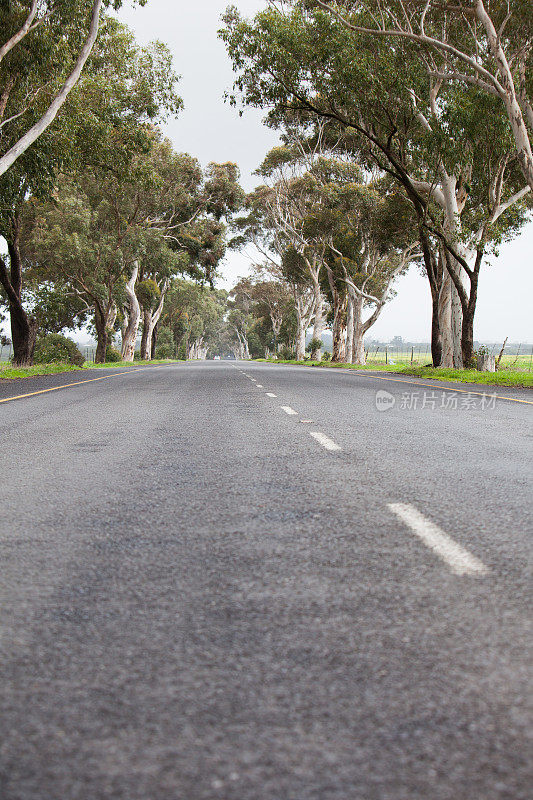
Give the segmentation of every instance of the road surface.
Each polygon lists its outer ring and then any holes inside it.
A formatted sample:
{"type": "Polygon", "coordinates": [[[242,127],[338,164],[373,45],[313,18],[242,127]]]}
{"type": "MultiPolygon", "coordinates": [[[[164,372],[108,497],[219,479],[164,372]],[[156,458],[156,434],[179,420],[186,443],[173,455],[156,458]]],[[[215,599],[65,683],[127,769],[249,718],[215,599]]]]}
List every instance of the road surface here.
{"type": "Polygon", "coordinates": [[[530,800],[532,787],[529,624],[530,611],[532,392],[496,388],[496,400],[477,389],[359,373],[240,362],[215,362],[143,368],[125,373],[75,373],[1,384],[2,484],[0,527],[0,797],[7,800],[530,800]]]}

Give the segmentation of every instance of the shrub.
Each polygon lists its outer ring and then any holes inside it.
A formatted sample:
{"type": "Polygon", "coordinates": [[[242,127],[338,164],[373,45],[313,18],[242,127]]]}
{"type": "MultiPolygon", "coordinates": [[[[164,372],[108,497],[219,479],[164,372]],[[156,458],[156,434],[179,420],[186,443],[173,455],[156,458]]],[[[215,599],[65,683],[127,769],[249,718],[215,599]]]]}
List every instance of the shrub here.
{"type": "Polygon", "coordinates": [[[171,330],[167,327],[162,327],[158,332],[155,354],[155,359],[173,359],[175,355],[174,337],[171,330]]]}
{"type": "Polygon", "coordinates": [[[277,360],[290,360],[294,358],[294,354],[289,346],[282,346],[277,355],[277,360]]]}
{"type": "Polygon", "coordinates": [[[106,353],[105,360],[107,362],[120,362],[122,359],[121,354],[113,345],[109,344],[106,349],[106,353]]]}
{"type": "Polygon", "coordinates": [[[330,361],[331,359],[331,353],[327,351],[325,351],[322,355],[322,360],[326,361],[330,361]]]}
{"type": "Polygon", "coordinates": [[[162,344],[157,346],[156,345],[155,356],[156,359],[174,359],[174,346],[170,344],[162,344]]]}
{"type": "Polygon", "coordinates": [[[313,338],[309,343],[306,348],[307,352],[311,353],[311,354],[317,351],[320,351],[322,347],[322,340],[318,338],[313,338]]]}
{"type": "Polygon", "coordinates": [[[82,366],[85,361],[84,357],[79,350],[74,341],[60,334],[54,333],[50,333],[38,339],[34,353],[34,361],[37,363],[47,363],[62,362],[78,366],[82,366]]]}

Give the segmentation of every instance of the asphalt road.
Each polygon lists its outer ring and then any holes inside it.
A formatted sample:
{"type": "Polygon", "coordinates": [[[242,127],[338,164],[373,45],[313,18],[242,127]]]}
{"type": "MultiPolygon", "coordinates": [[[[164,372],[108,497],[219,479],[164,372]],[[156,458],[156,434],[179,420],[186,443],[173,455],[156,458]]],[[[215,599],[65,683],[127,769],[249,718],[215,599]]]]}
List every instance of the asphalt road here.
{"type": "Polygon", "coordinates": [[[530,800],[531,788],[530,620],[532,392],[496,389],[501,400],[421,382],[351,372],[228,362],[152,367],[114,376],[80,373],[2,384],[1,399],[72,383],[69,387],[1,403],[0,608],[0,795],[3,800],[530,800]]]}

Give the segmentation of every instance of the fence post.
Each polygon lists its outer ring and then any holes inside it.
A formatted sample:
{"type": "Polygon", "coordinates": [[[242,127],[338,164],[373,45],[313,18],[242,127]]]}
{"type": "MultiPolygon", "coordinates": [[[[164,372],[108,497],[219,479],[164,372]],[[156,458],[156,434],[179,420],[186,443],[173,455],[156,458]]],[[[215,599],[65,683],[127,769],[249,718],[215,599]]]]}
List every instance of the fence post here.
{"type": "Polygon", "coordinates": [[[385,348],[385,363],[387,366],[388,362],[388,348],[385,348]]]}

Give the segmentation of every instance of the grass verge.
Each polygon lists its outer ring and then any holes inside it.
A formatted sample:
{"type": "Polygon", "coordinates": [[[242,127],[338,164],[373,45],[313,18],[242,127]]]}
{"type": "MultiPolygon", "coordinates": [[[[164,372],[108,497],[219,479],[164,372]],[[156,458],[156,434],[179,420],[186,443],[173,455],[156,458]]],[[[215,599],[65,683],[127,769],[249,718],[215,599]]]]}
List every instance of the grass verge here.
{"type": "Polygon", "coordinates": [[[87,363],[80,367],[66,363],[36,364],[29,367],[20,367],[14,366],[9,362],[0,363],[0,379],[14,379],[86,370],[123,368],[142,367],[150,365],[181,363],[173,360],[154,360],[149,362],[137,361],[133,362],[110,362],[99,364],[87,363]]]}
{"type": "Polygon", "coordinates": [[[482,373],[475,370],[465,370],[424,367],[414,367],[403,365],[360,365],[340,363],[268,359],[255,359],[259,361],[280,364],[299,365],[326,368],[348,369],[362,371],[393,373],[438,381],[492,385],[507,386],[521,388],[533,388],[533,373],[507,370],[502,370],[495,373],[482,373]]]}

